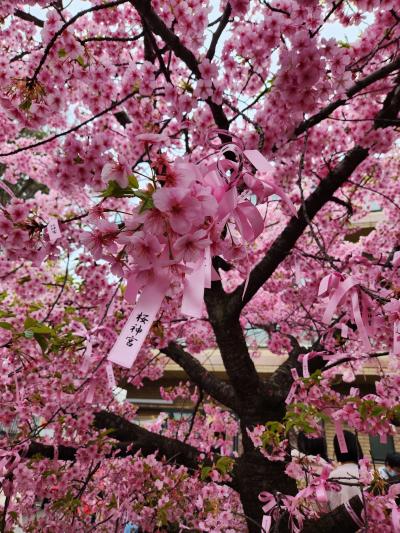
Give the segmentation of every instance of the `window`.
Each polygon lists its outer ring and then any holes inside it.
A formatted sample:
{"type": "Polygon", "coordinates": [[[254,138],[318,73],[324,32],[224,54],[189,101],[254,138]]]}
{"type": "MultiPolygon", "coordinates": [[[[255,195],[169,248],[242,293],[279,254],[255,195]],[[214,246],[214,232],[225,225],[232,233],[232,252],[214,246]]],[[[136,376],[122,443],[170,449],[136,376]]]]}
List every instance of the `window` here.
{"type": "Polygon", "coordinates": [[[370,450],[371,456],[373,461],[377,463],[384,463],[387,454],[395,451],[393,439],[391,436],[388,436],[387,443],[382,443],[379,436],[374,435],[370,435],[369,438],[370,446],[370,450]]]}

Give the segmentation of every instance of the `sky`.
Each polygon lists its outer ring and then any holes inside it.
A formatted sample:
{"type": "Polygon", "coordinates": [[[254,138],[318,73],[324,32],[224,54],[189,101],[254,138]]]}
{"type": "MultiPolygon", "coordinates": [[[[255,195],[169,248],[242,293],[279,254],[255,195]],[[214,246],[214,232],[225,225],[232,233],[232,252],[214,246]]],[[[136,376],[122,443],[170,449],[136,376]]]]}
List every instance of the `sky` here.
{"type": "MultiPolygon", "coordinates": [[[[338,22],[331,23],[325,25],[321,33],[326,38],[334,38],[342,40],[348,40],[349,43],[356,41],[360,32],[364,29],[364,24],[371,22],[372,17],[368,16],[366,21],[359,26],[352,26],[345,28],[338,22]]],[[[88,8],[91,4],[86,0],[64,0],[64,4],[68,10],[72,15],[84,9],[88,8]]],[[[24,9],[41,18],[45,18],[43,14],[44,10],[37,6],[30,7],[28,6],[24,9]]],[[[212,0],[213,9],[210,16],[212,20],[220,15],[219,8],[220,3],[219,0],[212,0]]]]}

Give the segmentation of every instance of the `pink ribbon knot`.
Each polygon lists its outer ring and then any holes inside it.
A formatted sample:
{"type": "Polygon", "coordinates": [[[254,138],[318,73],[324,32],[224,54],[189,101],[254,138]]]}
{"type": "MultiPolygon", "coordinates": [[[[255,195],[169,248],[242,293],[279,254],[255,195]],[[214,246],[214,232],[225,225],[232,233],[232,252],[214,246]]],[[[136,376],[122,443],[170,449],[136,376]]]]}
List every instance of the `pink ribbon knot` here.
{"type": "Polygon", "coordinates": [[[276,507],[277,503],[275,496],[271,493],[266,491],[262,491],[258,496],[259,500],[264,504],[262,508],[264,514],[262,522],[262,533],[268,533],[270,530],[272,522],[272,519],[270,515],[273,508],[276,507]]]}
{"type": "Polygon", "coordinates": [[[347,293],[351,293],[352,314],[362,341],[366,352],[371,352],[372,350],[369,338],[369,332],[372,328],[369,324],[368,315],[369,300],[364,292],[359,289],[360,282],[352,276],[345,278],[340,273],[334,273],[326,276],[322,279],[319,288],[318,295],[322,297],[328,296],[329,298],[322,320],[326,324],[330,323],[337,307],[347,293]]]}

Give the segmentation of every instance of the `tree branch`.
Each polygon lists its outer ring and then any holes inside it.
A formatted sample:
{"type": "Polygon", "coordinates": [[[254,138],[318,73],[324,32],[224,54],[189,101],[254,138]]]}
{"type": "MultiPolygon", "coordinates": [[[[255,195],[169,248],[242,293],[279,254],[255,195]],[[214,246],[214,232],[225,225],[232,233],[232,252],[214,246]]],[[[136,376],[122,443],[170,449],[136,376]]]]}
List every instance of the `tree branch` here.
{"type": "MultiPolygon", "coordinates": [[[[89,123],[111,111],[122,104],[129,99],[135,96],[138,92],[134,91],[127,95],[118,101],[115,102],[107,108],[83,121],[83,122],[72,127],[67,130],[58,133],[32,144],[17,148],[9,152],[4,153],[0,153],[0,157],[10,156],[18,153],[24,151],[46,144],[56,139],[78,130],[89,123]]],[[[118,122],[120,120],[117,118],[118,122]]]]}
{"type": "MultiPolygon", "coordinates": [[[[165,437],[149,431],[113,413],[102,411],[95,414],[95,420],[94,424],[97,429],[115,429],[109,436],[121,443],[114,448],[119,452],[119,456],[133,455],[140,450],[144,456],[156,453],[170,461],[193,470],[197,469],[201,462],[199,459],[200,452],[194,447],[172,438],[165,437]]],[[[27,453],[27,457],[32,457],[37,454],[41,454],[45,457],[54,458],[54,446],[44,444],[39,442],[33,441],[30,445],[27,453]]],[[[79,447],[58,445],[58,456],[60,460],[74,461],[79,447]]]]}
{"type": "Polygon", "coordinates": [[[400,76],[398,76],[396,82],[397,80],[397,85],[393,89],[386,97],[381,110],[377,115],[374,121],[374,129],[384,128],[392,125],[398,125],[399,121],[396,119],[399,113],[400,105],[400,76]]]}
{"type": "Polygon", "coordinates": [[[236,395],[240,401],[240,406],[239,417],[243,413],[243,409],[247,408],[251,402],[257,403],[257,399],[261,396],[266,397],[265,391],[261,391],[262,383],[250,356],[239,318],[239,314],[230,305],[230,295],[225,293],[221,283],[212,282],[212,289],[205,289],[205,301],[210,322],[212,326],[225,368],[236,395]]]}
{"type": "Polygon", "coordinates": [[[170,342],[166,348],[161,349],[161,351],[185,370],[191,381],[197,385],[216,400],[227,407],[235,411],[237,410],[237,399],[232,386],[219,379],[207,371],[199,361],[180,346],[174,342],[170,342]]]}
{"type": "Polygon", "coordinates": [[[368,150],[360,146],[356,146],[348,151],[346,155],[305,201],[304,208],[300,208],[298,212],[298,217],[292,217],[286,227],[273,243],[264,258],[252,270],[246,292],[242,300],[241,296],[244,289],[244,282],[237,288],[232,295],[237,307],[242,308],[247,304],[261,287],[271,276],[283,260],[287,257],[307,226],[307,222],[304,210],[311,221],[321,208],[329,201],[340,186],[350,177],[352,173],[368,156],[368,150]]]}
{"type": "Polygon", "coordinates": [[[217,43],[229,21],[229,18],[231,14],[231,6],[229,2],[228,2],[221,17],[218,27],[214,33],[211,41],[210,46],[206,54],[206,58],[211,61],[215,54],[217,43]]]}
{"type": "MultiPolygon", "coordinates": [[[[357,145],[346,153],[345,157],[331,170],[326,178],[320,182],[298,211],[298,217],[292,217],[283,232],[277,237],[264,257],[252,270],[246,292],[243,298],[244,282],[231,294],[232,301],[231,305],[235,308],[241,310],[271,276],[279,265],[290,253],[292,249],[306,228],[308,224],[326,203],[331,200],[334,194],[348,179],[356,168],[367,158],[369,153],[366,148],[357,145]]],[[[377,114],[375,128],[382,128],[390,126],[390,120],[382,121],[382,116],[393,118],[400,112],[400,88],[398,84],[387,96],[382,110],[377,114]]],[[[400,68],[400,58],[398,65],[400,68]]]]}
{"type": "MultiPolygon", "coordinates": [[[[129,0],[132,5],[146,22],[150,30],[155,34],[161,37],[178,58],[182,60],[195,76],[197,79],[201,79],[201,74],[198,66],[198,62],[194,54],[184,45],[176,34],[170,29],[167,26],[154,10],[150,0],[129,0]]],[[[209,97],[206,101],[210,108],[215,122],[220,129],[229,129],[229,123],[221,105],[215,104],[209,97]]]]}
{"type": "Polygon", "coordinates": [[[189,445],[175,439],[166,437],[149,431],[113,413],[102,411],[95,414],[95,427],[98,429],[108,429],[112,428],[115,430],[110,436],[119,441],[133,443],[133,447],[137,450],[141,450],[144,455],[148,455],[158,452],[160,456],[166,457],[169,460],[185,466],[190,469],[197,469],[200,463],[199,457],[200,451],[189,445]]]}
{"type": "Polygon", "coordinates": [[[348,99],[352,97],[373,83],[382,79],[400,68],[400,57],[389,63],[380,69],[360,80],[347,90],[346,94],[347,98],[342,98],[333,102],[317,113],[304,121],[297,126],[293,135],[298,136],[322,121],[338,108],[346,103],[348,99]]]}
{"type": "Polygon", "coordinates": [[[35,82],[49,54],[58,38],[59,38],[68,27],[75,23],[78,19],[87,14],[104,9],[107,9],[121,5],[128,2],[128,0],[116,0],[107,3],[96,5],[84,10],[79,12],[66,22],[63,25],[52,37],[48,43],[46,47],[38,65],[35,70],[31,79],[31,83],[35,82]]]}
{"type": "Polygon", "coordinates": [[[14,13],[14,15],[21,19],[25,21],[34,23],[37,26],[43,28],[44,26],[44,21],[31,14],[24,11],[20,9],[16,9],[14,13]]]}

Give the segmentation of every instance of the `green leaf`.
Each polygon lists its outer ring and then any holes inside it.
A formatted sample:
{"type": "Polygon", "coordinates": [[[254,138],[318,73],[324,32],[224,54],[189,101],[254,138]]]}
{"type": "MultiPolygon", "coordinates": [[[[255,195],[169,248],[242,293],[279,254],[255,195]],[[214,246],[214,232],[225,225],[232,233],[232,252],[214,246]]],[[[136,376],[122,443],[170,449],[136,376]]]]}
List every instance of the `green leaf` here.
{"type": "Polygon", "coordinates": [[[46,352],[47,349],[49,344],[47,337],[47,336],[37,333],[35,334],[34,335],[36,341],[37,341],[41,348],[43,353],[46,352]]]}
{"type": "Polygon", "coordinates": [[[208,466],[204,466],[206,467],[202,467],[200,475],[200,479],[203,481],[205,481],[209,475],[212,470],[212,467],[208,466]]]}
{"type": "Polygon", "coordinates": [[[50,327],[30,317],[27,317],[24,323],[24,326],[25,330],[30,330],[32,333],[37,334],[45,334],[53,336],[56,334],[53,328],[50,327]]]}
{"type": "Polygon", "coordinates": [[[29,98],[25,98],[27,99],[23,100],[19,106],[19,110],[20,109],[24,111],[29,111],[30,108],[32,104],[32,102],[29,98]]]}
{"type": "Polygon", "coordinates": [[[131,175],[129,176],[128,177],[128,182],[130,187],[136,189],[139,187],[139,184],[137,179],[135,175],[131,175]]]}
{"type": "Polygon", "coordinates": [[[130,187],[124,188],[123,188],[116,182],[112,180],[108,183],[108,184],[107,188],[99,194],[103,197],[105,198],[112,197],[119,198],[132,196],[136,195],[130,187]]]}
{"type": "Polygon", "coordinates": [[[231,468],[233,463],[233,460],[229,457],[227,456],[223,456],[218,459],[216,463],[216,467],[219,472],[224,475],[228,473],[231,468]]]}
{"type": "Polygon", "coordinates": [[[7,311],[0,310],[0,318],[6,318],[15,317],[15,314],[11,312],[7,311]]]}
{"type": "Polygon", "coordinates": [[[42,309],[44,307],[42,303],[34,303],[36,302],[29,304],[29,312],[33,312],[42,309]]]}
{"type": "Polygon", "coordinates": [[[82,56],[78,56],[76,59],[76,60],[81,67],[84,68],[86,67],[86,65],[83,57],[82,56]]]}
{"type": "Polygon", "coordinates": [[[67,56],[67,53],[65,49],[63,48],[62,48],[58,50],[58,56],[61,58],[63,58],[67,56]]]}
{"type": "Polygon", "coordinates": [[[14,328],[10,323],[1,321],[0,324],[0,328],[2,328],[8,330],[13,330],[14,328]]]}
{"type": "Polygon", "coordinates": [[[372,410],[371,412],[372,416],[377,416],[381,415],[385,412],[385,408],[381,406],[375,406],[372,410]]]}

